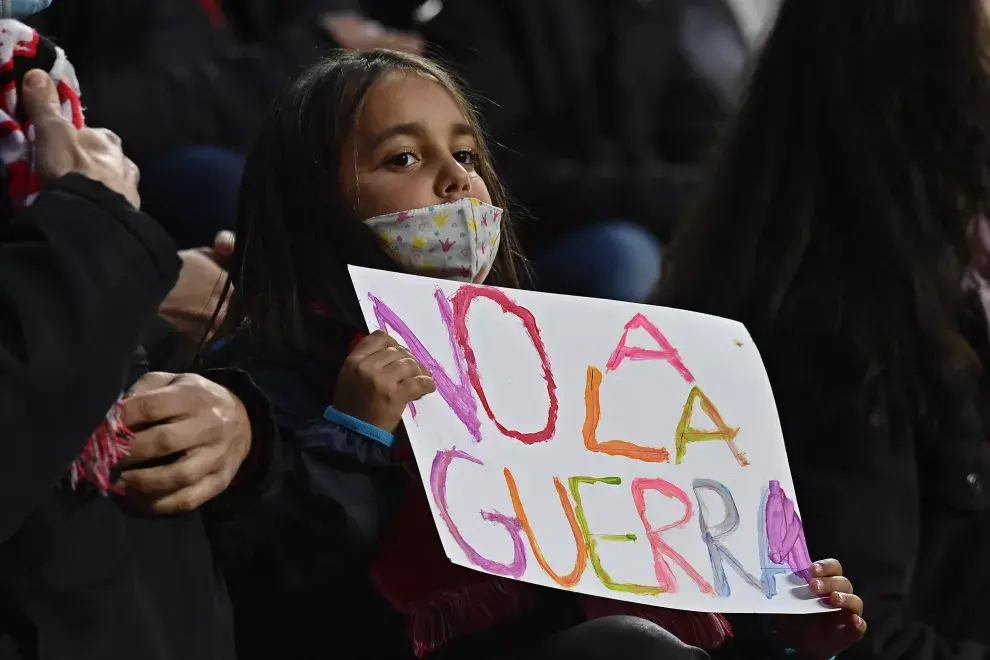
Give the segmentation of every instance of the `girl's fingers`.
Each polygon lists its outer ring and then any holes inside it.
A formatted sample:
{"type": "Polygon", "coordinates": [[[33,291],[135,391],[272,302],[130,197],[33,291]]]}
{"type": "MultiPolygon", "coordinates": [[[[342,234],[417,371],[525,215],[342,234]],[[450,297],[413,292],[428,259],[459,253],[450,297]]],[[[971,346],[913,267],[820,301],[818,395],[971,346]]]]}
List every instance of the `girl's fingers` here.
{"type": "Polygon", "coordinates": [[[863,603],[862,599],[854,594],[838,592],[834,592],[829,598],[829,601],[833,606],[838,607],[857,616],[861,616],[863,612],[863,603]]]}
{"type": "Polygon", "coordinates": [[[383,381],[398,384],[405,380],[422,374],[419,366],[411,356],[408,356],[399,358],[381,369],[381,374],[383,381]]]}
{"type": "Polygon", "coordinates": [[[840,655],[841,653],[859,642],[866,630],[866,625],[862,618],[854,615],[848,619],[848,623],[837,627],[829,636],[829,651],[832,657],[840,655]]]}
{"type": "Polygon", "coordinates": [[[840,576],[844,573],[840,561],[833,559],[826,559],[812,564],[811,573],[813,577],[831,577],[840,576]]]}
{"type": "Polygon", "coordinates": [[[377,330],[360,341],[348,357],[348,361],[356,364],[375,353],[389,346],[393,346],[398,345],[396,341],[384,332],[377,330]]]}
{"type": "Polygon", "coordinates": [[[857,615],[853,615],[852,620],[852,625],[858,632],[861,636],[866,633],[867,628],[867,624],[865,620],[861,616],[857,615]]]}
{"type": "Polygon", "coordinates": [[[406,349],[398,345],[390,345],[384,347],[366,358],[362,361],[359,367],[359,371],[368,374],[374,374],[384,369],[397,361],[409,359],[413,359],[411,353],[406,349]]]}
{"type": "Polygon", "coordinates": [[[846,577],[840,576],[839,577],[823,578],[818,578],[811,580],[809,586],[815,594],[822,596],[827,596],[835,592],[852,594],[854,591],[852,584],[846,577]]]}
{"type": "Polygon", "coordinates": [[[403,396],[407,402],[413,402],[418,400],[423,397],[436,391],[436,386],[431,376],[418,375],[400,382],[400,389],[403,396]]]}

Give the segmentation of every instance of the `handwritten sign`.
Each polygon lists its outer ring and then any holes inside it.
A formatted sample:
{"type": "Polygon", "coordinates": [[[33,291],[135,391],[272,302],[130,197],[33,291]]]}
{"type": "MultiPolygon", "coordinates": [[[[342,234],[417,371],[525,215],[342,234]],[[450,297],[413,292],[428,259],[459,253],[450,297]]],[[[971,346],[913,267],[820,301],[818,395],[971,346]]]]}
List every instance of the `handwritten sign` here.
{"type": "Polygon", "coordinates": [[[438,391],[410,407],[404,420],[446,554],[455,564],[526,582],[615,599],[695,611],[809,613],[825,609],[806,586],[810,563],[770,385],[760,355],[742,324],[678,310],[469,285],[352,267],[350,272],[369,328],[389,332],[432,372],[438,391]]]}

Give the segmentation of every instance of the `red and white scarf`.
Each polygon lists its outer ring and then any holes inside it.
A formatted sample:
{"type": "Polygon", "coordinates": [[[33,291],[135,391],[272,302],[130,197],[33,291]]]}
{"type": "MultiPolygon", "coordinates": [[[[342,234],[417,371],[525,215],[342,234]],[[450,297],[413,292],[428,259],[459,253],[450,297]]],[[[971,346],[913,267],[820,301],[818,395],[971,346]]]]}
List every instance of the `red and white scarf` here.
{"type": "MultiPolygon", "coordinates": [[[[0,18],[0,159],[3,165],[4,194],[12,210],[31,205],[41,190],[41,182],[35,164],[35,134],[20,102],[19,93],[24,74],[33,68],[47,71],[55,82],[63,116],[79,129],[84,126],[79,86],[74,69],[62,50],[31,28],[15,20],[0,18]]],[[[113,406],[71,467],[67,479],[73,490],[82,482],[90,483],[102,493],[115,490],[110,475],[112,467],[125,456],[133,436],[120,420],[119,402],[113,406]]]]}
{"type": "Polygon", "coordinates": [[[78,82],[73,68],[62,49],[42,37],[33,29],[15,20],[0,20],[0,114],[0,155],[5,171],[6,190],[15,208],[30,204],[40,191],[41,185],[34,163],[34,132],[19,102],[19,89],[24,73],[32,69],[47,70],[55,82],[62,108],[62,115],[78,128],[82,128],[84,123],[78,82]]]}

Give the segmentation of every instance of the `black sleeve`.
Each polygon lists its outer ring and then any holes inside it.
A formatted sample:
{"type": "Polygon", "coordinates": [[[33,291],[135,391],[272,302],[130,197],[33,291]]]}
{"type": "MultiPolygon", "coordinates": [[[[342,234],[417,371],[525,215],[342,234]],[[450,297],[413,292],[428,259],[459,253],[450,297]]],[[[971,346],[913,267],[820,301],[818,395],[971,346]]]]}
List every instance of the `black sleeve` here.
{"type": "MultiPolygon", "coordinates": [[[[837,402],[845,388],[831,387],[826,379],[841,361],[824,358],[826,339],[807,350],[789,352],[791,363],[782,369],[770,369],[797,495],[813,559],[837,558],[863,601],[869,629],[864,640],[842,654],[843,658],[870,660],[976,660],[990,658],[990,648],[971,640],[945,639],[931,626],[913,619],[905,603],[917,568],[920,542],[920,482],[914,443],[911,437],[879,437],[867,429],[845,398],[837,402]],[[808,353],[820,348],[823,355],[809,360],[808,353]]],[[[776,363],[785,364],[786,355],[776,363]]]]}
{"type": "Polygon", "coordinates": [[[132,353],[157,308],[177,279],[179,263],[174,244],[154,221],[134,209],[123,197],[80,175],[69,175],[49,185],[32,206],[18,215],[0,238],[0,429],[3,458],[0,471],[0,542],[9,538],[40,499],[66,471],[118,395],[132,353]]]}
{"type": "Polygon", "coordinates": [[[280,456],[279,435],[271,402],[249,374],[241,369],[207,369],[202,375],[227,389],[239,399],[244,406],[250,419],[252,442],[250,451],[234,481],[226,491],[206,505],[204,510],[214,552],[219,565],[229,575],[244,569],[250,562],[270,522],[271,507],[278,493],[280,456]]]}

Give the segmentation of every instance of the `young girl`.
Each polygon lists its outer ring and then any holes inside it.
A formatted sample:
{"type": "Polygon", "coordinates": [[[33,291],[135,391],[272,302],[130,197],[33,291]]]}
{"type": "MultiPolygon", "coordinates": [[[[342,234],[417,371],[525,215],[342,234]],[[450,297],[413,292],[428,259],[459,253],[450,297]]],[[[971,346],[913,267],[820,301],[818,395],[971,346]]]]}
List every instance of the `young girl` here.
{"type": "Polygon", "coordinates": [[[985,603],[990,584],[990,400],[988,318],[990,311],[990,231],[990,22],[986,0],[785,0],[753,77],[746,106],[726,142],[703,201],[672,243],[664,286],[666,304],[743,320],[760,346],[771,377],[810,545],[841,558],[871,608],[871,631],[853,654],[857,658],[913,659],[990,658],[990,612],[985,603]]]}
{"type": "MultiPolygon", "coordinates": [[[[340,54],[312,69],[278,98],[246,163],[234,263],[235,285],[219,354],[249,370],[274,401],[287,448],[283,497],[274,517],[269,554],[259,560],[249,579],[232,581],[242,658],[403,658],[415,654],[455,658],[701,658],[705,653],[674,639],[664,627],[692,646],[718,647],[729,634],[722,616],[670,611],[537,588],[454,566],[444,556],[408,445],[399,437],[394,451],[381,442],[401,433],[401,414],[409,403],[434,391],[433,379],[405,350],[383,332],[361,339],[364,325],[346,269],[347,263],[517,288],[522,266],[510,218],[501,213],[506,199],[489,161],[474,113],[447,74],[435,65],[417,57],[382,51],[340,54]],[[466,226],[472,250],[445,252],[452,238],[443,226],[424,244],[411,245],[404,231],[443,204],[451,217],[477,212],[492,221],[487,228],[466,226]],[[624,614],[586,623],[598,613],[624,614]]],[[[863,629],[861,604],[834,561],[816,565],[814,591],[845,609],[819,617],[803,617],[794,639],[783,640],[823,660],[855,640],[863,629]]]]}

